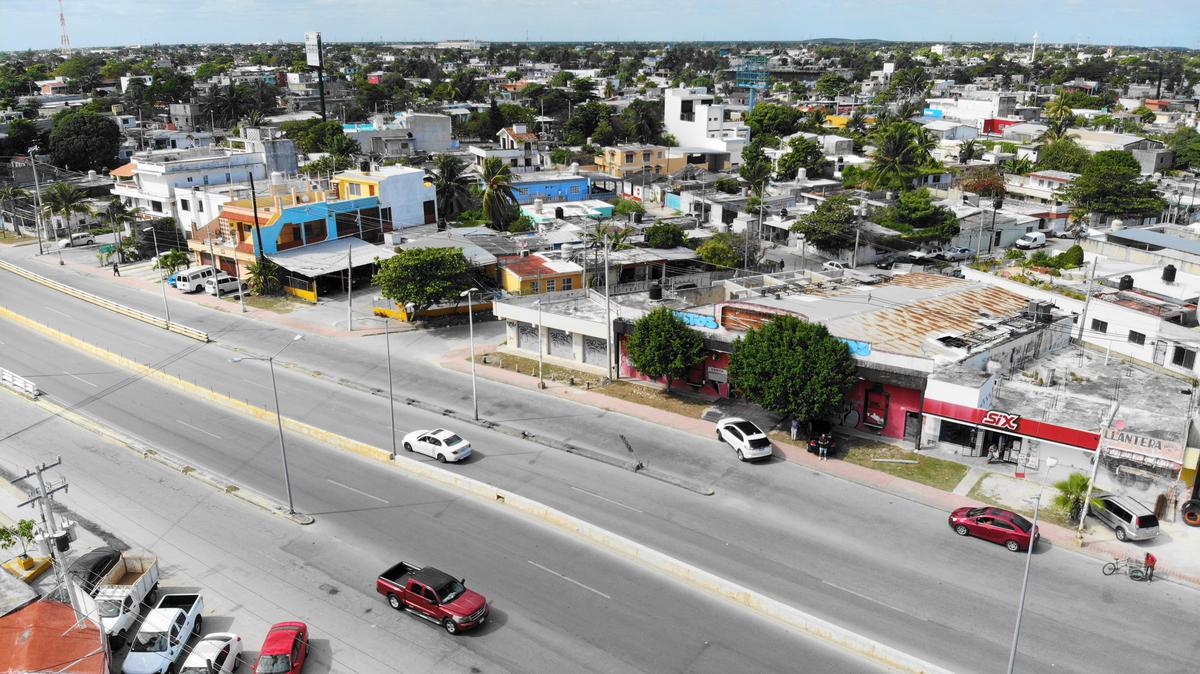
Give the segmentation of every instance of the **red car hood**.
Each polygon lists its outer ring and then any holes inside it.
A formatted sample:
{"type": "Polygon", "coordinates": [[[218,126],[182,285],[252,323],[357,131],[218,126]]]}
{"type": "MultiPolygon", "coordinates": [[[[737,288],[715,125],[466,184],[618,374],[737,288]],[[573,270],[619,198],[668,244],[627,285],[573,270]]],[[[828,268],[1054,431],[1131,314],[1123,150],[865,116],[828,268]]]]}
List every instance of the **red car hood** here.
{"type": "Polygon", "coordinates": [[[449,613],[461,617],[469,616],[473,614],[486,604],[486,599],[481,595],[473,591],[468,589],[459,597],[449,604],[442,607],[449,613]]]}

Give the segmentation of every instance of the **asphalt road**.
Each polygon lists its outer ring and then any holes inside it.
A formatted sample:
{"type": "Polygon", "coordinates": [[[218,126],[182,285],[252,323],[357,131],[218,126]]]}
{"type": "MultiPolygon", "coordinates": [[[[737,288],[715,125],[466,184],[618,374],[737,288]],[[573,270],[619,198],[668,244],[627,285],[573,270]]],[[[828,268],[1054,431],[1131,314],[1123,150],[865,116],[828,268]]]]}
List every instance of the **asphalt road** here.
{"type": "MultiPolygon", "coordinates": [[[[292,536],[256,538],[264,516],[245,505],[232,522],[200,503],[188,503],[176,521],[216,534],[213,542],[263,573],[265,561],[286,570],[299,565],[329,580],[338,590],[337,609],[352,615],[371,613],[370,624],[381,621],[396,637],[390,642],[371,639],[373,661],[347,666],[341,650],[357,648],[353,621],[333,620],[340,632],[330,646],[326,664],[334,671],[394,671],[389,663],[399,656],[427,671],[444,671],[450,650],[465,648],[471,656],[457,658],[485,671],[540,672],[666,672],[787,671],[794,662],[804,662],[823,672],[857,672],[870,667],[831,646],[799,636],[724,603],[503,511],[406,477],[379,464],[340,453],[303,438],[288,437],[288,457],[297,509],[317,516],[317,525],[293,528],[292,536]],[[400,559],[420,564],[434,564],[463,577],[492,601],[493,617],[486,627],[456,639],[425,623],[391,611],[373,591],[374,577],[400,559]]],[[[26,338],[21,329],[0,322],[1,362],[10,369],[19,363],[32,368],[48,395],[170,452],[202,459],[203,466],[234,477],[250,487],[283,499],[278,440],[274,426],[240,418],[212,405],[187,401],[180,393],[145,381],[130,381],[126,374],[57,345],[26,338]]],[[[129,502],[158,509],[140,498],[156,485],[191,482],[185,477],[109,448],[111,459],[97,463],[93,447],[44,439],[38,456],[4,457],[4,470],[17,473],[28,462],[63,456],[72,485],[113,496],[101,509],[126,510],[129,502]]],[[[51,423],[31,404],[21,414],[6,417],[3,436],[51,423]]],[[[297,614],[321,637],[324,612],[297,614]]]]}
{"type": "MultiPolygon", "coordinates": [[[[515,490],[765,592],[818,615],[958,671],[1002,671],[1006,660],[1020,583],[1021,558],[997,546],[952,536],[943,512],[782,462],[750,466],[737,464],[722,445],[683,433],[481,380],[481,410],[487,418],[501,418],[617,453],[616,432],[627,433],[650,464],[714,484],[716,496],[703,497],[642,477],[480,429],[459,428],[479,449],[479,457],[454,470],[515,490]]],[[[1189,671],[1199,652],[1191,631],[1197,619],[1196,591],[1164,582],[1147,586],[1100,576],[1097,562],[1070,551],[1049,548],[1035,557],[1021,645],[1023,671],[1141,671],[1152,661],[1154,671],[1189,671]],[[1131,629],[1096,628],[1112,619],[1131,629]]],[[[185,305],[178,313],[214,333],[221,343],[203,346],[131,321],[119,321],[97,309],[12,278],[14,293],[6,302],[20,312],[167,369],[269,407],[266,371],[255,363],[228,364],[229,347],[252,347],[257,354],[288,341],[284,330],[185,305]]],[[[374,396],[284,369],[280,378],[284,413],[386,447],[386,402],[374,396]]],[[[469,380],[427,364],[439,336],[429,331],[397,336],[397,395],[428,398],[459,409],[469,409],[469,380]]],[[[310,369],[372,387],[384,387],[382,359],[363,342],[314,338],[292,346],[284,357],[310,369]]],[[[402,430],[443,424],[445,419],[400,405],[397,419],[402,430]]],[[[236,475],[240,464],[199,447],[189,448],[199,463],[236,475]]],[[[137,428],[150,422],[135,414],[121,421],[137,428]]],[[[206,431],[220,435],[228,414],[206,431]]],[[[78,396],[88,395],[86,385],[74,381],[78,396]]],[[[134,290],[128,302],[145,300],[134,290]]],[[[352,462],[338,457],[330,465],[352,462]]]]}

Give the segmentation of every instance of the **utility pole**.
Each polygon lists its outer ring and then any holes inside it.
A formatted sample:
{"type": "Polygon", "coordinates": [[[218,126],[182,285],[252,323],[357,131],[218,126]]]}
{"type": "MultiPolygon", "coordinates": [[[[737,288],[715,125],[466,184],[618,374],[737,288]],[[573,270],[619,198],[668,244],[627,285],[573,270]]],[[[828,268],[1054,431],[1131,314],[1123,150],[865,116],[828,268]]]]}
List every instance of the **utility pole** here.
{"type": "Polygon", "coordinates": [[[347,254],[347,288],[348,330],[352,332],[353,328],[352,295],[352,285],[353,281],[352,270],[352,242],[348,239],[347,243],[348,247],[347,254]]]}
{"type": "MultiPolygon", "coordinates": [[[[40,512],[42,520],[42,534],[50,552],[58,584],[67,590],[78,620],[80,616],[80,609],[66,580],[66,559],[62,551],[58,550],[58,525],[54,516],[51,496],[60,491],[66,491],[69,485],[64,478],[55,484],[47,485],[44,475],[45,471],[61,465],[62,461],[60,456],[51,464],[42,463],[27,471],[24,475],[11,480],[10,483],[15,485],[35,476],[38,482],[32,497],[18,504],[18,508],[27,505],[35,505],[40,512]]],[[[62,535],[66,535],[65,530],[62,535]]]]}
{"type": "Polygon", "coordinates": [[[1079,325],[1079,331],[1077,337],[1078,341],[1082,342],[1082,338],[1086,323],[1087,312],[1092,298],[1092,292],[1098,259],[1097,257],[1093,262],[1091,273],[1089,276],[1088,281],[1085,302],[1080,318],[1079,325]]]}
{"type": "MultiPolygon", "coordinates": [[[[39,246],[39,254],[43,254],[41,230],[43,226],[42,215],[42,202],[40,196],[40,183],[37,170],[35,153],[41,148],[35,145],[29,149],[29,153],[35,184],[35,227],[38,232],[39,246]]],[[[53,239],[57,240],[57,234],[55,231],[53,239]]]]}

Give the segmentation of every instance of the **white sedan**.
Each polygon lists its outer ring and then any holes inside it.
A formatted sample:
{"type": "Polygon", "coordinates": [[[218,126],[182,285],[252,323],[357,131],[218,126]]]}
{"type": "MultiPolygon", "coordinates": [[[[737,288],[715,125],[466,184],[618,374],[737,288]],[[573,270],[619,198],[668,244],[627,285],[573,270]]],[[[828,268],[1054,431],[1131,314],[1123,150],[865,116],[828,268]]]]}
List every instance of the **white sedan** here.
{"type": "Polygon", "coordinates": [[[443,429],[413,431],[403,438],[403,448],[407,451],[420,453],[434,458],[443,463],[448,462],[458,462],[470,456],[472,451],[470,443],[453,432],[443,429]]]}
{"type": "Polygon", "coordinates": [[[738,458],[743,461],[769,458],[773,453],[773,446],[767,435],[758,427],[750,421],[737,417],[729,417],[719,421],[716,426],[717,439],[730,445],[735,451],[738,458]]]}
{"type": "Polygon", "coordinates": [[[183,666],[180,670],[180,674],[232,674],[239,669],[241,661],[242,645],[240,636],[230,633],[213,633],[205,636],[194,645],[183,666]]]}

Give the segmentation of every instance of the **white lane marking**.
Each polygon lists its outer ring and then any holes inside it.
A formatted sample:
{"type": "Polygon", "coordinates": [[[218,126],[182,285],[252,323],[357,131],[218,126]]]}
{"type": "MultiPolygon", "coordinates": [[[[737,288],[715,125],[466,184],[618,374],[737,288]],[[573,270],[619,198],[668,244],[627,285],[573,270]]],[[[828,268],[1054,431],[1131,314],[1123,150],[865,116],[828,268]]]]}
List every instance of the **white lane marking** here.
{"type": "Polygon", "coordinates": [[[46,307],[46,309],[55,313],[59,314],[68,318],[75,318],[75,316],[59,310],[52,307],[46,307]]]}
{"type": "Polygon", "coordinates": [[[79,381],[84,383],[90,386],[98,388],[98,385],[87,380],[72,374],[68,372],[63,372],[68,376],[79,381]]]}
{"type": "Polygon", "coordinates": [[[594,492],[571,485],[569,485],[571,489],[588,494],[596,498],[639,513],[644,513],[644,511],[598,494],[594,492]]]}
{"type": "Polygon", "coordinates": [[[243,378],[242,381],[261,388],[265,389],[270,390],[270,387],[268,387],[264,384],[247,379],[243,378]]]}
{"type": "Polygon", "coordinates": [[[327,482],[343,488],[368,498],[371,498],[384,504],[388,504],[388,501],[363,491],[331,479],[327,479],[327,482]]]}
{"type": "Polygon", "coordinates": [[[221,436],[215,434],[203,429],[178,419],[177,418],[176,422],[191,429],[205,434],[217,439],[221,439],[221,436]]]}
{"type": "Polygon", "coordinates": [[[837,584],[822,580],[823,583],[829,586],[853,595],[876,604],[886,607],[903,614],[913,616],[910,612],[895,606],[866,595],[844,587],[837,584]]]}
{"type": "Polygon", "coordinates": [[[608,595],[560,573],[546,567],[531,560],[526,560],[532,565],[540,569],[556,576],[564,580],[603,597],[607,599],[611,600],[611,596],[608,595]]]}

